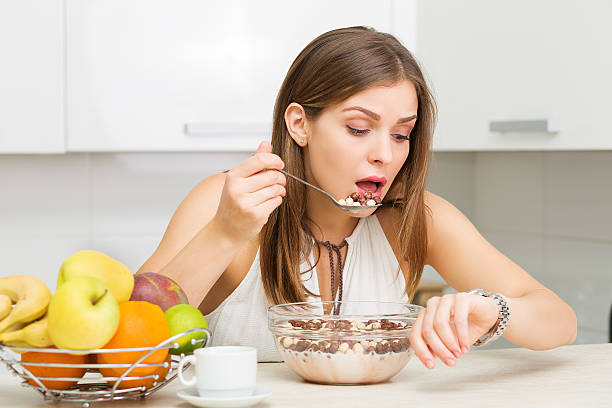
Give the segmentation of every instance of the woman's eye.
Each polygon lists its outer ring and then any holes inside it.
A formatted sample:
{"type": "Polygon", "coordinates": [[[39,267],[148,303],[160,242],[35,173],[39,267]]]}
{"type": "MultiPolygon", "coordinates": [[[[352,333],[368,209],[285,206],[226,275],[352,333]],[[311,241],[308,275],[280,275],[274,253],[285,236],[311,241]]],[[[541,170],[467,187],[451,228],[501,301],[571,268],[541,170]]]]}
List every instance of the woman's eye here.
{"type": "Polygon", "coordinates": [[[394,134],[394,138],[399,141],[409,141],[410,139],[410,135],[396,134],[394,134]]]}
{"type": "MultiPolygon", "coordinates": [[[[348,125],[346,125],[347,128],[349,132],[355,135],[364,135],[370,132],[370,130],[368,129],[360,129],[354,128],[348,125]]],[[[410,134],[406,135],[402,134],[393,134],[394,139],[399,142],[408,141],[410,140],[410,134]]]]}
{"type": "Polygon", "coordinates": [[[355,135],[363,135],[368,133],[369,131],[369,129],[357,129],[352,127],[348,125],[346,125],[346,126],[350,133],[354,134],[355,135]]]}

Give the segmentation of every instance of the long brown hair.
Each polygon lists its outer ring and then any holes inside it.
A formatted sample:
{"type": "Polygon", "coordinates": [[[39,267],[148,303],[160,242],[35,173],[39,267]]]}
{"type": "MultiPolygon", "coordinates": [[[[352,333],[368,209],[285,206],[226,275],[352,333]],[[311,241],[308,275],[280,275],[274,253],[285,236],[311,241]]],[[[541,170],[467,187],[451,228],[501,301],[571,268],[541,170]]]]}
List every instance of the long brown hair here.
{"type": "MultiPolygon", "coordinates": [[[[273,152],[282,158],[288,172],[305,179],[305,172],[303,152],[290,136],[285,123],[284,115],[289,103],[296,102],[303,107],[309,120],[315,120],[323,109],[340,102],[359,92],[376,85],[391,85],[407,80],[415,86],[418,99],[417,119],[411,134],[409,155],[393,182],[379,210],[392,211],[398,218],[398,243],[402,256],[408,264],[405,292],[411,300],[422,273],[427,249],[426,210],[424,197],[431,142],[436,116],[435,103],[418,64],[409,51],[393,35],[360,26],[338,29],[322,34],[305,47],[292,64],[279,91],[274,108],[272,136],[271,140],[273,152]]],[[[306,214],[306,186],[288,179],[284,201],[270,216],[260,235],[260,262],[263,285],[267,297],[272,304],[304,301],[309,293],[302,283],[300,266],[312,249],[313,237],[306,214]]]]}

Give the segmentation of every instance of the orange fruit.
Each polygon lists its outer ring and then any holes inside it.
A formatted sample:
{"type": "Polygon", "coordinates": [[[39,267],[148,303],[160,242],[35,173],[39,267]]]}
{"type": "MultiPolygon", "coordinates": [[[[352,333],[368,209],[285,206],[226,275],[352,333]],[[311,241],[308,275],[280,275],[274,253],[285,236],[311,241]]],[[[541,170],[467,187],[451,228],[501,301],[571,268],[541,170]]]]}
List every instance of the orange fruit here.
{"type": "MultiPolygon", "coordinates": [[[[119,324],[114,336],[103,348],[109,349],[122,348],[152,347],[157,345],[170,337],[169,330],[163,311],[159,306],[145,301],[126,301],[119,304],[120,315],[119,324]]],[[[137,351],[133,352],[103,353],[97,354],[97,362],[103,364],[132,364],[145,355],[149,351],[137,351]]],[[[140,363],[163,363],[168,355],[168,349],[164,348],[156,351],[140,363]]],[[[132,377],[139,377],[153,374],[161,367],[136,367],[126,375],[132,377]]],[[[106,377],[119,377],[129,368],[122,367],[118,368],[100,368],[100,372],[106,377]]],[[[128,388],[146,385],[150,379],[140,380],[122,381],[117,388],[128,388]]]]}
{"type": "MultiPolygon", "coordinates": [[[[168,354],[165,360],[168,364],[168,367],[155,367],[156,371],[152,374],[158,374],[158,379],[149,378],[142,380],[122,380],[118,387],[120,389],[139,387],[144,386],[148,389],[153,387],[154,382],[160,383],[164,380],[171,366],[171,359],[172,355],[168,354]]],[[[110,385],[114,387],[115,381],[109,381],[110,385]]],[[[127,376],[132,376],[131,371],[127,376]]]]}
{"type": "MultiPolygon", "coordinates": [[[[69,377],[80,378],[86,373],[86,368],[72,367],[48,367],[27,365],[27,363],[54,363],[77,364],[87,364],[87,355],[75,355],[63,353],[27,352],[20,355],[21,359],[22,365],[34,375],[38,377],[69,377]]],[[[40,380],[47,388],[52,389],[63,390],[67,389],[79,381],[64,381],[40,380]]],[[[39,386],[37,382],[32,379],[28,378],[28,382],[35,386],[39,386]]]]}

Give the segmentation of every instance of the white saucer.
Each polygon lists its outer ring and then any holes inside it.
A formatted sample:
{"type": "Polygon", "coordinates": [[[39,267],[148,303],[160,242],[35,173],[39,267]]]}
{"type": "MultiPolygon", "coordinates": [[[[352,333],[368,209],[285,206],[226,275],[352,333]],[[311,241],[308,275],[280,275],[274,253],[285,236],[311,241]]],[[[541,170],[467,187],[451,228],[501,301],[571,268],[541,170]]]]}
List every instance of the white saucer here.
{"type": "Polygon", "coordinates": [[[200,396],[196,388],[188,388],[177,392],[178,397],[198,407],[248,407],[256,404],[265,398],[271,395],[271,391],[266,390],[259,387],[256,387],[254,394],[250,396],[221,398],[205,397],[200,396]]]}

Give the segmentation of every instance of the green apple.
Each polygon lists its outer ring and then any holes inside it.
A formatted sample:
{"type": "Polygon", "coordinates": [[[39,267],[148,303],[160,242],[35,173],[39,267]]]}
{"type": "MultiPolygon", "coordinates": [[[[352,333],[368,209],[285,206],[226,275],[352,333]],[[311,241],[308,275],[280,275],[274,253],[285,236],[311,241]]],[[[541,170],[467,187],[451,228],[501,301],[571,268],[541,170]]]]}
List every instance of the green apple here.
{"type": "Polygon", "coordinates": [[[129,300],[134,286],[134,278],[129,268],[120,262],[103,253],[92,250],[82,250],[71,255],[64,261],[60,268],[57,285],[58,288],[68,281],[76,277],[83,276],[90,276],[98,279],[108,286],[118,302],[123,302],[129,300]]]}
{"type": "Polygon", "coordinates": [[[47,312],[49,336],[56,347],[61,348],[79,350],[88,350],[101,348],[113,337],[118,327],[120,314],[117,300],[112,294],[108,286],[99,280],[91,277],[75,277],[66,282],[59,288],[51,299],[47,312]]]}
{"type": "MultiPolygon", "coordinates": [[[[197,307],[187,304],[178,304],[169,308],[165,311],[165,315],[168,325],[171,337],[190,329],[199,328],[209,329],[207,323],[204,317],[197,307]]],[[[195,332],[190,334],[180,337],[175,341],[179,344],[179,348],[175,349],[171,348],[169,353],[177,355],[192,353],[195,349],[202,346],[205,342],[197,342],[195,345],[190,343],[192,339],[197,340],[207,338],[206,333],[202,332],[195,332]]]]}

